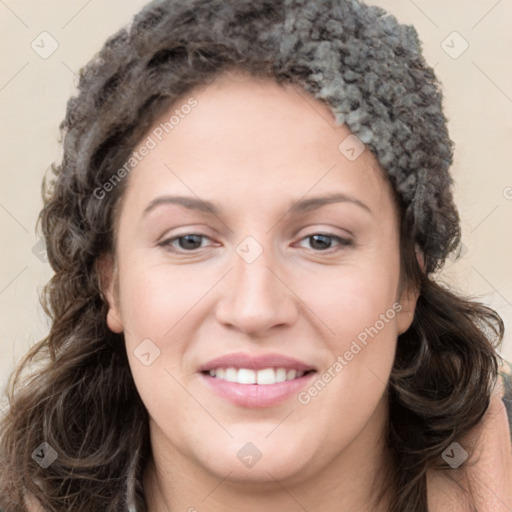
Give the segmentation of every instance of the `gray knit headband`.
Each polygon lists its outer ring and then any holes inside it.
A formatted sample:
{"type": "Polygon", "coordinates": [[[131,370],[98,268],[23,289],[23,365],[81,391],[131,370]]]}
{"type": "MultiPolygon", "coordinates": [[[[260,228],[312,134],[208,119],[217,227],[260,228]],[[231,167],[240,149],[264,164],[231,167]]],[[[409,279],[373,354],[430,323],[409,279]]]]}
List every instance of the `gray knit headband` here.
{"type": "Polygon", "coordinates": [[[281,43],[276,59],[276,67],[297,66],[308,70],[307,78],[300,83],[318,99],[323,99],[330,105],[338,124],[346,123],[352,132],[373,151],[380,164],[388,173],[390,180],[413,220],[416,240],[425,253],[428,271],[433,271],[459,243],[460,232],[458,215],[452,200],[451,179],[448,170],[452,162],[452,142],[449,137],[442,108],[442,94],[433,70],[425,62],[416,30],[411,26],[399,24],[396,18],[379,7],[366,5],[354,0],[285,0],[285,18],[281,43]]]}
{"type": "MultiPolygon", "coordinates": [[[[128,33],[118,36],[119,46],[110,50],[110,60],[116,59],[130,69],[128,79],[135,83],[157,49],[172,48],[178,40],[190,44],[204,42],[205,32],[212,46],[234,48],[247,59],[261,59],[262,48],[276,78],[299,84],[316,98],[325,101],[331,108],[338,124],[346,123],[350,130],[372,151],[387,174],[401,202],[417,243],[424,253],[427,272],[432,272],[442,265],[449,252],[458,245],[460,238],[459,217],[453,202],[451,188],[452,180],[448,172],[452,159],[452,146],[442,108],[442,94],[434,72],[425,62],[416,30],[411,26],[403,25],[381,8],[349,0],[157,0],[145,7],[136,17],[128,33]],[[126,45],[137,48],[138,60],[122,49],[126,45]]],[[[156,89],[165,87],[160,81],[151,86],[156,89]]],[[[123,107],[125,113],[130,110],[129,99],[123,107]]],[[[109,49],[104,49],[103,54],[109,57],[109,49]]]]}

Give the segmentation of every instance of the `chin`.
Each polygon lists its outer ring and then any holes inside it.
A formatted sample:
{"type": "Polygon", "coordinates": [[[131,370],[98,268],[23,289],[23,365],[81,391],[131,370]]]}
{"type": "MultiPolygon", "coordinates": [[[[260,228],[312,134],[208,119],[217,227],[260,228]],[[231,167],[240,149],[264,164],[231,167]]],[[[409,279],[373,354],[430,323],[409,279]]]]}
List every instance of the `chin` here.
{"type": "Polygon", "coordinates": [[[202,459],[202,463],[206,466],[207,471],[222,479],[229,475],[228,479],[233,482],[249,484],[271,482],[275,487],[275,480],[282,481],[295,481],[305,477],[308,468],[312,467],[310,462],[312,454],[307,454],[303,444],[294,441],[292,446],[281,438],[271,439],[265,439],[265,436],[255,437],[245,436],[243,440],[237,439],[232,439],[222,447],[218,444],[210,449],[206,446],[202,447],[208,454],[208,459],[202,459]]]}

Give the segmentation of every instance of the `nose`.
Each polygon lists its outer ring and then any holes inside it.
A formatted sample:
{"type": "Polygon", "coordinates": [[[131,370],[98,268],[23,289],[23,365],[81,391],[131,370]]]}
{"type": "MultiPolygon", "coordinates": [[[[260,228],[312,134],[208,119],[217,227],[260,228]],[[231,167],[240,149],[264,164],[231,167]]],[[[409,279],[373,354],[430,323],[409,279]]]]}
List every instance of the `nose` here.
{"type": "Polygon", "coordinates": [[[264,248],[262,253],[255,260],[250,263],[236,253],[232,256],[232,269],[221,283],[220,291],[221,297],[218,302],[216,313],[217,320],[224,325],[238,330],[246,334],[263,334],[273,327],[291,325],[296,320],[299,309],[299,300],[292,290],[293,286],[286,282],[286,272],[282,270],[284,265],[277,265],[268,248],[264,248]]]}

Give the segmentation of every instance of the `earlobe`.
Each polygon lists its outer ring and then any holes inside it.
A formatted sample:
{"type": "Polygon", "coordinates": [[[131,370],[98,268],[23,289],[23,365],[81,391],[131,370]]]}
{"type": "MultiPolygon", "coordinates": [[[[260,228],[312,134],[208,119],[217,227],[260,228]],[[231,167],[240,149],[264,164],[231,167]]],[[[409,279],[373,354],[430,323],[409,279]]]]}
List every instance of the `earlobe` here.
{"type": "Polygon", "coordinates": [[[408,288],[400,295],[399,303],[401,308],[397,315],[397,319],[398,335],[402,334],[408,330],[411,325],[413,321],[416,308],[417,301],[419,296],[419,291],[408,288]]]}
{"type": "Polygon", "coordinates": [[[103,300],[107,303],[108,309],[106,321],[109,328],[112,332],[119,333],[123,332],[123,326],[120,312],[118,302],[116,286],[117,280],[117,269],[112,254],[104,254],[97,259],[96,266],[99,286],[103,300]]]}
{"type": "Polygon", "coordinates": [[[109,305],[109,309],[107,315],[106,321],[109,328],[112,332],[117,333],[123,333],[123,327],[119,312],[115,307],[109,305]]]}
{"type": "Polygon", "coordinates": [[[415,250],[416,254],[416,257],[419,265],[423,273],[425,270],[425,261],[423,252],[417,245],[415,250]]]}
{"type": "MultiPolygon", "coordinates": [[[[398,334],[402,334],[408,330],[413,322],[417,301],[421,292],[415,287],[410,286],[404,289],[399,299],[399,304],[401,305],[401,309],[397,316],[398,334]]],[[[418,264],[423,272],[425,271],[425,262],[424,255],[420,248],[417,245],[415,251],[418,264]]]]}

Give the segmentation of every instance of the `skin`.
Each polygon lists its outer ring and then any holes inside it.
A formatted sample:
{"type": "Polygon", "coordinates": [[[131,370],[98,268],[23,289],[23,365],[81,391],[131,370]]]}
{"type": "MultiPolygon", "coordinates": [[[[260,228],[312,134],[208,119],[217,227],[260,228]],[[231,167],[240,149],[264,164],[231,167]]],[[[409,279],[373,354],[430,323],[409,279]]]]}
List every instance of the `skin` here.
{"type": "MultiPolygon", "coordinates": [[[[397,336],[411,326],[417,294],[400,286],[398,215],[389,186],[369,148],[351,162],[337,148],[350,133],[345,125],[337,126],[329,108],[296,86],[280,86],[273,82],[231,71],[202,90],[193,91],[176,104],[184,104],[192,94],[199,104],[130,172],[116,230],[116,255],[105,261],[106,294],[110,307],[107,320],[110,330],[125,333],[126,348],[135,383],[149,413],[153,458],[143,477],[150,511],[262,511],[273,510],[330,512],[339,511],[370,511],[376,481],[386,474],[386,453],[382,437],[387,415],[385,391],[394,358],[397,336]],[[402,308],[306,406],[295,396],[276,406],[259,409],[239,407],[209,391],[196,369],[216,356],[242,351],[251,354],[277,352],[312,364],[322,375],[363,331],[399,302],[402,308]],[[164,195],[185,195],[219,203],[219,215],[190,210],[175,204],[160,205],[145,216],[144,211],[154,199],[164,195]],[[339,192],[365,204],[365,208],[351,201],[332,203],[300,214],[288,211],[293,201],[339,192]],[[159,348],[161,354],[149,367],[140,363],[133,351],[147,337],[159,348]],[[250,265],[236,253],[237,246],[250,234],[264,252],[250,265]],[[249,469],[235,455],[249,441],[261,451],[263,457],[249,469]],[[160,242],[191,233],[204,234],[191,251],[174,239],[175,254],[160,242]],[[309,237],[320,232],[352,240],[348,247],[328,238],[325,250],[309,237]]],[[[154,125],[169,118],[176,105],[154,125]]]]}

